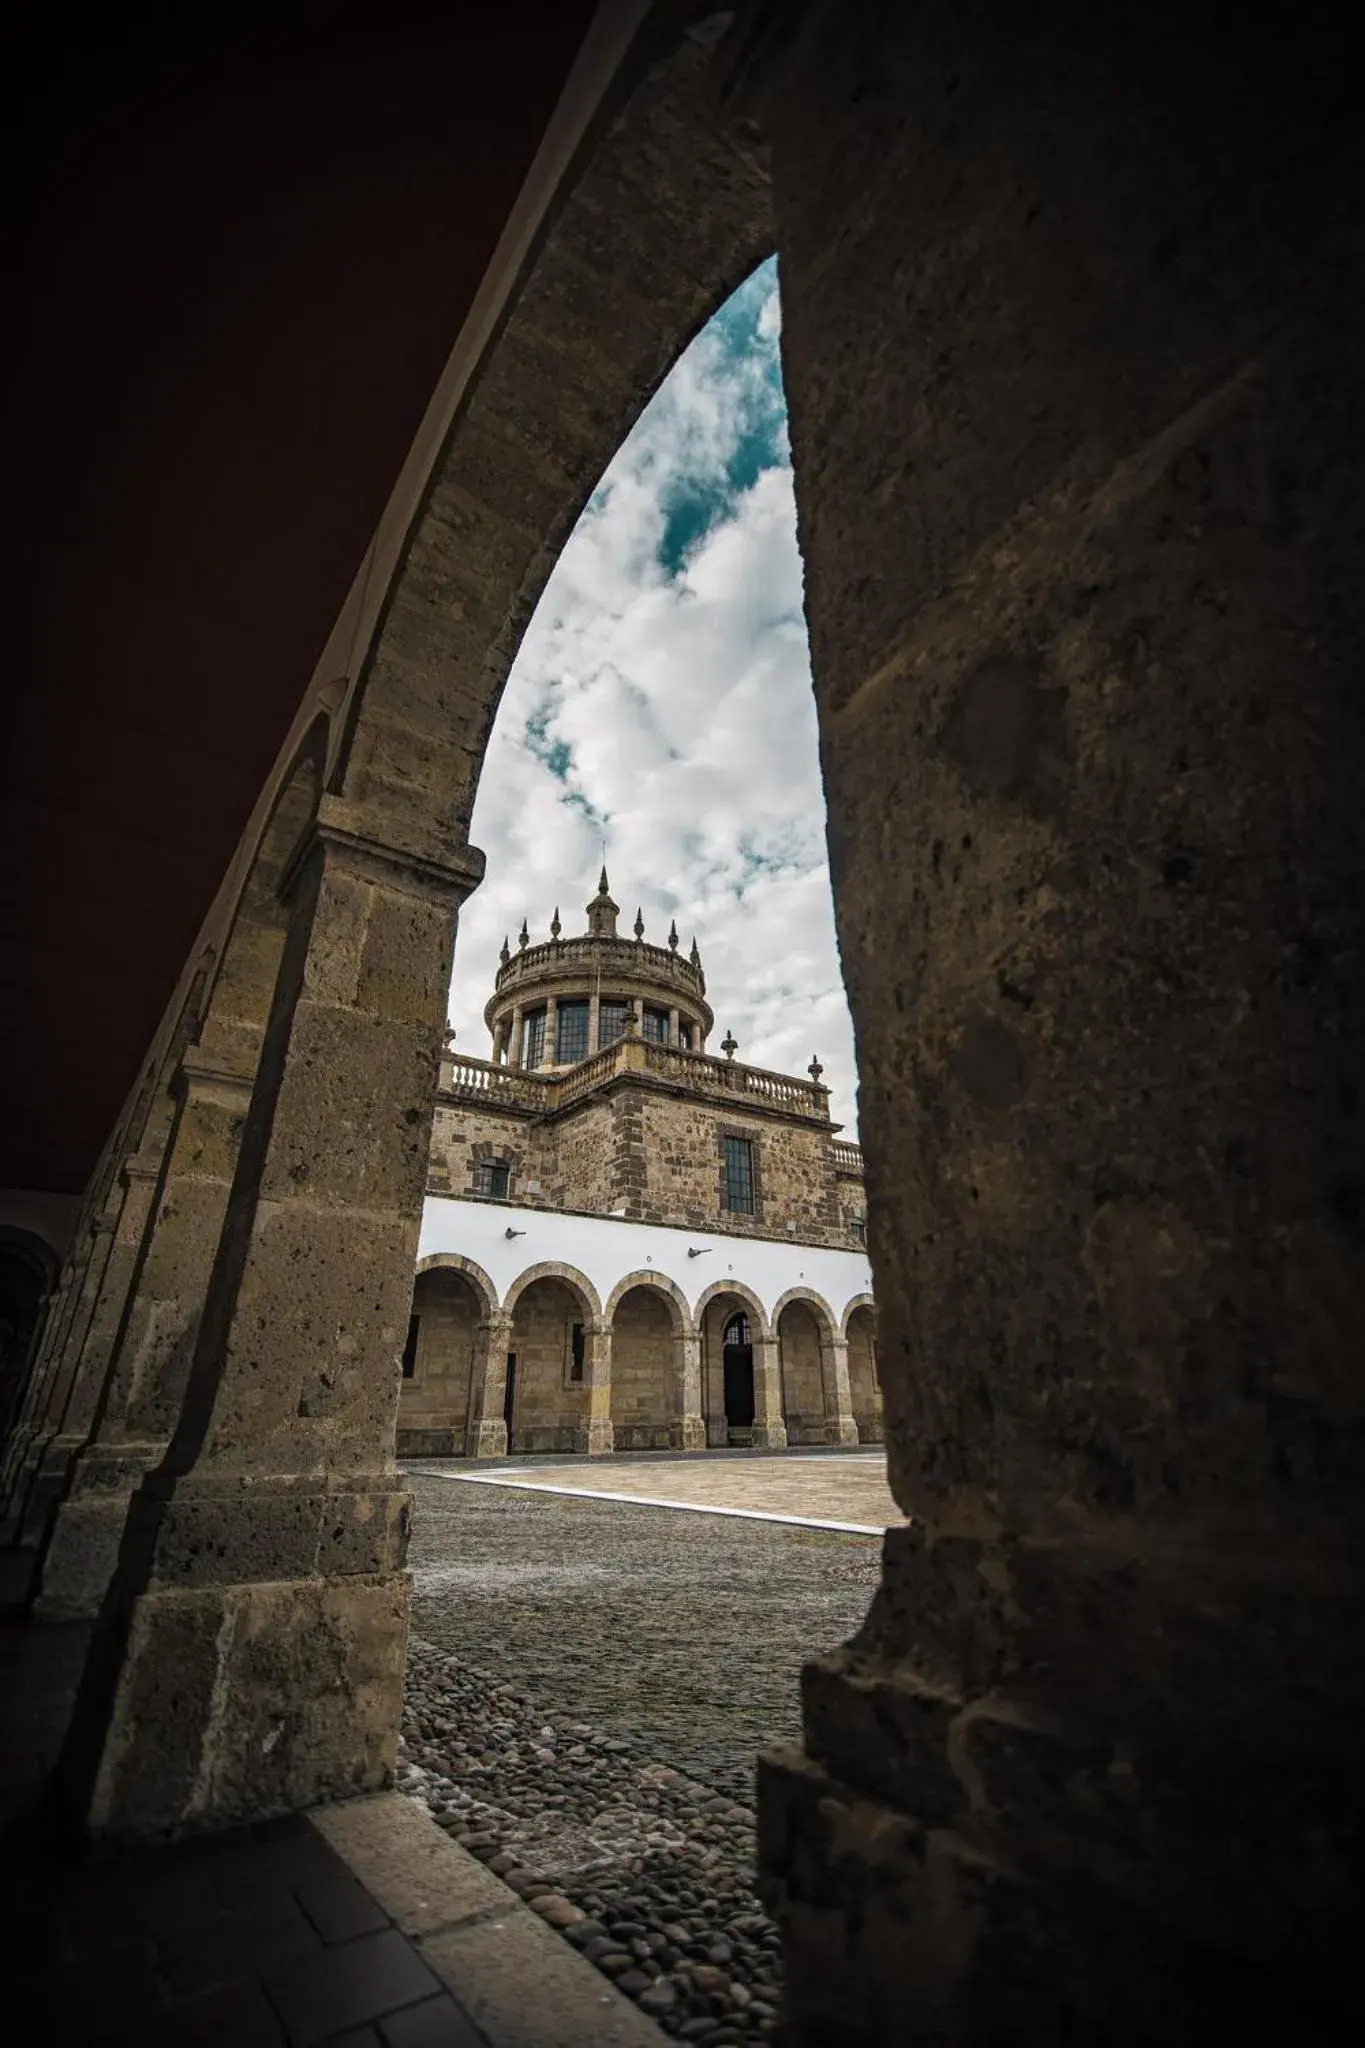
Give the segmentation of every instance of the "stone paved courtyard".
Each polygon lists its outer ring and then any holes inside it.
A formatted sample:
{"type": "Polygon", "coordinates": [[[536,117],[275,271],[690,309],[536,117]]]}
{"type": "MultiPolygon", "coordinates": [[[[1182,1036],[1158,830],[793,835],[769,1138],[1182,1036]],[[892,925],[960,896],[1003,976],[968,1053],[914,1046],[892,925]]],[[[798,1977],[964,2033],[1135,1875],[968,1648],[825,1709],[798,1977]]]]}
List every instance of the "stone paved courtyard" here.
{"type": "Polygon", "coordinates": [[[603,1464],[563,1459],[518,1470],[519,1485],[464,1483],[448,1475],[471,1467],[412,1465],[406,1469],[416,1506],[412,1554],[415,1635],[527,1691],[547,1713],[571,1715],[650,1749],[658,1760],[707,1779],[748,1802],[756,1749],[798,1733],[797,1673],[804,1655],[846,1639],[864,1616],[878,1575],[878,1537],[547,1492],[546,1486],[580,1486],[738,1506],[877,1525],[895,1514],[880,1455],[843,1456],[641,1459],[603,1464]]]}

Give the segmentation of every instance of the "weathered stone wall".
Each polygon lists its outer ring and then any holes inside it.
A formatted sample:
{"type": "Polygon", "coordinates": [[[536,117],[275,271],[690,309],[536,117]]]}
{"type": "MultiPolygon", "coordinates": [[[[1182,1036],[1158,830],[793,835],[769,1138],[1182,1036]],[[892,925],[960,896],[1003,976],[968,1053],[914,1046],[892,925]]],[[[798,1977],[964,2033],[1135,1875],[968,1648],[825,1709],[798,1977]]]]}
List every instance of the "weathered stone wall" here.
{"type": "Polygon", "coordinates": [[[653,1290],[638,1286],[628,1291],[618,1303],[612,1326],[611,1369],[611,1416],[616,1450],[667,1448],[670,1440],[669,1423],[677,1408],[679,1377],[678,1345],[674,1317],[667,1303],[653,1290]]]}
{"type": "Polygon", "coordinates": [[[587,1412],[586,1385],[570,1381],[571,1333],[573,1323],[587,1324],[589,1318],[572,1290],[559,1280],[542,1278],[528,1286],[516,1302],[509,1349],[516,1357],[515,1397],[509,1448],[515,1452],[574,1450],[576,1430],[583,1426],[587,1412]]]}
{"type": "Polygon", "coordinates": [[[418,1275],[414,1291],[412,1312],[420,1321],[413,1377],[403,1379],[399,1402],[397,1449],[399,1455],[463,1455],[466,1448],[473,1362],[481,1309],[473,1288],[457,1271],[433,1270],[418,1275]]]}
{"type": "Polygon", "coordinates": [[[812,1311],[800,1303],[791,1303],[784,1309],[778,1321],[783,1413],[790,1444],[825,1443],[825,1400],[821,1365],[820,1332],[812,1311]]]}
{"type": "Polygon", "coordinates": [[[1196,2040],[1303,2017],[1334,1971],[1349,1996],[1359,1973],[1362,1665],[1362,1120],[1365,552],[1361,128],[1345,88],[1346,45],[1315,10],[817,4],[773,62],[764,119],[773,146],[786,375],[841,952],[855,1023],[892,1486],[916,1523],[887,1537],[883,1587],[855,1643],[804,1673],[805,1756],[764,1767],[760,1847],[786,1937],[792,2048],[885,2041],[1196,2040]]]}
{"type": "Polygon", "coordinates": [[[652,1220],[768,1237],[790,1235],[802,1242],[846,1244],[835,1197],[829,1137],[811,1126],[754,1117],[683,1099],[641,1090],[640,1131],[645,1173],[644,1208],[652,1220]],[[749,1138],[756,1146],[759,1209],[753,1217],[721,1208],[721,1131],[749,1138]]]}
{"type": "Polygon", "coordinates": [[[544,1124],[494,1109],[438,1102],[434,1115],[428,1189],[433,1194],[471,1198],[474,1193],[474,1169],[477,1158],[496,1157],[507,1161],[511,1168],[510,1199],[533,1206],[550,1202],[545,1189],[553,1183],[553,1138],[544,1124]]]}
{"type": "Polygon", "coordinates": [[[875,1321],[872,1309],[860,1307],[849,1316],[847,1329],[848,1370],[854,1418],[857,1424],[860,1444],[882,1441],[884,1433],[882,1398],[877,1366],[875,1321]]]}

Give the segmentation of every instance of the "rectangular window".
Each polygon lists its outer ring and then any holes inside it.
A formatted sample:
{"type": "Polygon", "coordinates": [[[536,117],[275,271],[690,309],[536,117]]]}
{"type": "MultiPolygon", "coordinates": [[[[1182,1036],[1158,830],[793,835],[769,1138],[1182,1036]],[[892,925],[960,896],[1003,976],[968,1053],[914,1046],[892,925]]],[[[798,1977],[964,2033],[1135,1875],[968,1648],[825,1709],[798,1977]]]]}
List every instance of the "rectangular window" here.
{"type": "Polygon", "coordinates": [[[681,1049],[690,1050],[692,1046],[691,1027],[687,1024],[680,1021],[679,1030],[679,1044],[681,1049]]]}
{"type": "Polygon", "coordinates": [[[599,1049],[605,1047],[626,1035],[629,1011],[626,1001],[614,999],[603,999],[599,1009],[599,1049]]]}
{"type": "Polygon", "coordinates": [[[402,1357],[402,1375],[404,1379],[414,1378],[421,1321],[420,1316],[414,1315],[409,1318],[408,1330],[402,1357]]]}
{"type": "Polygon", "coordinates": [[[507,1163],[495,1160],[489,1160],[476,1163],[474,1178],[474,1193],[500,1199],[508,1198],[510,1185],[510,1170],[507,1163]]]}
{"type": "Polygon", "coordinates": [[[585,1058],[588,1053],[589,1004],[585,1001],[561,1002],[557,1011],[556,1063],[560,1065],[573,1064],[585,1058]]]}
{"type": "Polygon", "coordinates": [[[855,1241],[863,1245],[866,1241],[866,1228],[865,1219],[860,1216],[855,1216],[850,1219],[850,1232],[855,1241]]]}
{"type": "Polygon", "coordinates": [[[668,1013],[647,1007],[644,1011],[643,1026],[643,1034],[646,1039],[659,1043],[668,1043],[668,1013]]]}
{"type": "Polygon", "coordinates": [[[585,1345],[584,1340],[584,1326],[577,1322],[572,1325],[571,1332],[569,1370],[568,1376],[571,1383],[581,1383],[584,1376],[585,1345]]]}
{"type": "Polygon", "coordinates": [[[524,1021],[524,1037],[523,1066],[528,1069],[538,1067],[543,1061],[545,1049],[546,1013],[543,1008],[529,1014],[524,1021]]]}
{"type": "Polygon", "coordinates": [[[754,1145],[751,1140],[726,1136],[724,1140],[724,1206],[726,1210],[749,1214],[755,1213],[754,1145]]]}

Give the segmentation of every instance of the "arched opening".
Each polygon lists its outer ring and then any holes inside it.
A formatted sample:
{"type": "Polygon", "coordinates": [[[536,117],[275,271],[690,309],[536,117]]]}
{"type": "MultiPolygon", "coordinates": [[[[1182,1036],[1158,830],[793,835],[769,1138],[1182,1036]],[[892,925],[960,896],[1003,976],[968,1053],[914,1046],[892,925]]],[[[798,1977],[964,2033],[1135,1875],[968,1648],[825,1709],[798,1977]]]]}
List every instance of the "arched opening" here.
{"type": "Polygon", "coordinates": [[[592,1309],[581,1289],[563,1278],[547,1276],[530,1281],[516,1297],[509,1333],[504,1415],[508,1428],[509,1452],[573,1451],[581,1448],[588,1418],[588,1351],[593,1328],[592,1309]]]}
{"type": "Polygon", "coordinates": [[[464,1456],[468,1447],[469,1418],[480,1326],[488,1312],[471,1279],[457,1269],[439,1267],[418,1273],[403,1350],[396,1446],[398,1456],[464,1456]]]}
{"type": "Polygon", "coordinates": [[[790,1445],[826,1443],[827,1439],[827,1392],[821,1352],[828,1347],[828,1334],[812,1305],[800,1300],[787,1303],[776,1320],[781,1370],[783,1411],[790,1445]]]}
{"type": "Polygon", "coordinates": [[[617,1303],[611,1325],[611,1414],[615,1450],[668,1449],[677,1435],[676,1424],[680,1413],[682,1322],[677,1306],[663,1289],[640,1284],[628,1288],[617,1303]]]}
{"type": "Polygon", "coordinates": [[[852,1408],[860,1443],[881,1443],[884,1439],[882,1397],[877,1358],[875,1312],[871,1306],[864,1304],[854,1308],[848,1316],[846,1326],[849,1382],[852,1408]]]}
{"type": "Polygon", "coordinates": [[[748,1315],[741,1309],[735,1311],[724,1324],[722,1339],[723,1396],[727,1441],[734,1443],[748,1442],[751,1437],[755,1408],[752,1341],[748,1315]]]}

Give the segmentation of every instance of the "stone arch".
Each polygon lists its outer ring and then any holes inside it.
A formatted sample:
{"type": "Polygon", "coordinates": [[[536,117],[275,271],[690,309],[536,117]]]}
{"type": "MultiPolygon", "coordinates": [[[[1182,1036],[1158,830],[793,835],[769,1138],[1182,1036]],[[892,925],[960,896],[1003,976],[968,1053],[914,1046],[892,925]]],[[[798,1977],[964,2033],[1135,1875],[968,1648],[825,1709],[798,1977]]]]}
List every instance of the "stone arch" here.
{"type": "Polygon", "coordinates": [[[753,1319],[756,1336],[770,1337],[775,1334],[766,1310],[759,1296],[747,1284],[728,1278],[717,1280],[706,1287],[698,1298],[693,1311],[693,1320],[698,1331],[702,1329],[703,1318],[709,1305],[722,1294],[734,1295],[743,1303],[753,1319]]]}
{"type": "Polygon", "coordinates": [[[705,42],[676,31],[646,73],[624,81],[620,108],[565,194],[450,430],[367,649],[327,787],[357,815],[393,818],[398,795],[408,840],[440,849],[466,835],[489,732],[508,671],[548,576],[592,491],[682,349],[774,245],[770,184],[760,157],[729,126],[715,99],[705,42]]]}
{"type": "Polygon", "coordinates": [[[871,1296],[866,1294],[856,1298],[846,1311],[844,1328],[847,1352],[850,1401],[860,1443],[882,1442],[885,1435],[880,1377],[876,1343],[875,1305],[871,1296]]]}
{"type": "Polygon", "coordinates": [[[704,1441],[699,1412],[698,1340],[684,1293],[672,1279],[649,1268],[626,1275],[609,1295],[604,1319],[610,1327],[611,1359],[610,1413],[616,1450],[701,1448],[704,1441]]]}
{"type": "Polygon", "coordinates": [[[799,1284],[786,1290],[774,1305],[771,1318],[772,1329],[777,1332],[784,1309],[795,1303],[803,1304],[810,1310],[820,1329],[822,1339],[827,1340],[841,1334],[839,1321],[824,1298],[814,1289],[804,1284],[799,1284]]]}
{"type": "Polygon", "coordinates": [[[871,1292],[864,1291],[854,1295],[846,1305],[840,1323],[840,1328],[843,1335],[847,1337],[851,1318],[860,1309],[867,1309],[875,1317],[876,1308],[875,1299],[871,1292]]]}
{"type": "Polygon", "coordinates": [[[426,1272],[446,1269],[458,1271],[468,1278],[480,1296],[481,1307],[486,1317],[491,1318],[503,1313],[496,1288],[483,1267],[465,1255],[453,1252],[441,1252],[424,1256],[417,1262],[416,1273],[419,1277],[426,1272]]]}
{"type": "Polygon", "coordinates": [[[599,1404],[610,1399],[604,1364],[608,1341],[596,1288],[579,1269],[559,1261],[545,1261],[528,1268],[506,1290],[504,1309],[507,1320],[507,1377],[504,1390],[504,1416],[509,1430],[508,1447],[513,1452],[573,1451],[588,1448],[594,1384],[600,1389],[599,1404]]]}
{"type": "Polygon", "coordinates": [[[812,1289],[798,1287],[787,1290],[773,1312],[773,1326],[776,1334],[781,1377],[782,1409],[790,1444],[819,1444],[829,1440],[828,1423],[838,1412],[833,1341],[837,1326],[828,1307],[812,1289]]]}
{"type": "Polygon", "coordinates": [[[503,1313],[511,1319],[523,1293],[536,1282],[545,1279],[557,1279],[578,1295],[581,1303],[591,1321],[600,1325],[604,1319],[600,1297],[594,1285],[581,1270],[569,1264],[556,1261],[544,1261],[527,1268],[508,1286],[503,1303],[503,1313]]]}
{"type": "Polygon", "coordinates": [[[776,1374],[777,1363],[775,1335],[762,1301],[752,1288],[727,1276],[708,1285],[699,1296],[693,1313],[699,1340],[700,1402],[705,1421],[706,1444],[720,1449],[733,1442],[749,1442],[748,1435],[736,1437],[732,1431],[733,1401],[727,1406],[724,1330],[735,1307],[743,1309],[749,1320],[755,1382],[766,1359],[776,1374]]]}
{"type": "Polygon", "coordinates": [[[609,1323],[613,1320],[619,1301],[630,1290],[637,1287],[653,1288],[667,1298],[676,1312],[676,1326],[682,1335],[692,1337],[696,1335],[696,1325],[683,1290],[667,1275],[651,1269],[641,1269],[629,1273],[616,1284],[608,1297],[603,1310],[603,1320],[609,1323]]]}

